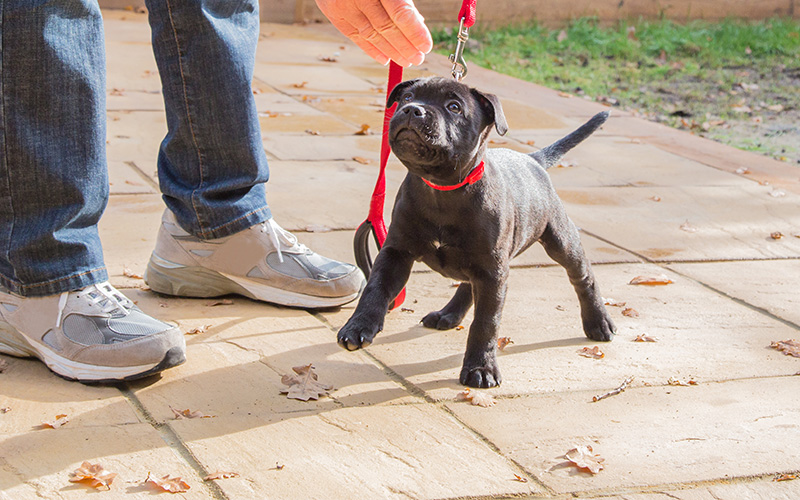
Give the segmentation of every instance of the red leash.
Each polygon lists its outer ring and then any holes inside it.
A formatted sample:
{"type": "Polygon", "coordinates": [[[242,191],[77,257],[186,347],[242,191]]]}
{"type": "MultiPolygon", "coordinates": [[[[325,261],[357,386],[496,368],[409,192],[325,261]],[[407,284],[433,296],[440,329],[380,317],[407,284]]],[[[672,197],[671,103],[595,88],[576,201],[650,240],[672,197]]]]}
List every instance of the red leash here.
{"type": "MultiPolygon", "coordinates": [[[[369,251],[369,235],[372,234],[379,250],[384,244],[388,231],[383,216],[386,188],[385,170],[390,152],[390,148],[388,140],[389,132],[389,123],[397,106],[396,102],[392,107],[385,109],[380,156],[380,168],[378,178],[371,198],[369,212],[367,218],[357,229],[354,240],[356,263],[367,278],[370,274],[372,266],[372,260],[369,251]]],[[[458,15],[460,26],[459,35],[462,31],[461,27],[468,28],[474,24],[476,16],[476,0],[464,0],[458,15]]],[[[396,85],[402,81],[403,68],[391,60],[389,67],[389,71],[387,87],[387,99],[396,85]]],[[[463,68],[462,76],[467,73],[461,55],[465,41],[460,35],[454,63],[461,64],[463,68]]],[[[406,293],[404,288],[393,301],[390,305],[390,309],[395,309],[403,303],[406,293]]],[[[479,176],[484,171],[481,167],[479,176]]]]}

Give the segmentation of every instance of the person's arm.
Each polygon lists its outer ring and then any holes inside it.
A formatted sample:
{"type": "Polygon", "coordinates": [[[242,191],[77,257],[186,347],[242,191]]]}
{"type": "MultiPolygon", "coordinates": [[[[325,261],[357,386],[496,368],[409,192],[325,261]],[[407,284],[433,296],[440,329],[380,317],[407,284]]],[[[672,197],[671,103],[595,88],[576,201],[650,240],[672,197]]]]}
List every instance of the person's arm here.
{"type": "Polygon", "coordinates": [[[335,27],[354,42],[370,56],[382,64],[387,64],[390,59],[403,66],[423,63],[425,54],[432,50],[432,38],[423,18],[414,5],[412,0],[316,0],[317,5],[335,27]]]}

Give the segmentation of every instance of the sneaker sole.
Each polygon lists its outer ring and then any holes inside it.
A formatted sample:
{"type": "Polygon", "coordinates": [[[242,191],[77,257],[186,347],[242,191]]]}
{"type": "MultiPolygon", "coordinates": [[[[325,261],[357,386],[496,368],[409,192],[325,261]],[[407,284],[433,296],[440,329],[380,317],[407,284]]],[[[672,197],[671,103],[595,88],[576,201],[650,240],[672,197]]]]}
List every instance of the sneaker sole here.
{"type": "Polygon", "coordinates": [[[144,275],[144,281],[153,290],[159,293],[176,296],[205,298],[236,294],[252,299],[291,307],[310,308],[322,308],[340,306],[351,302],[357,298],[361,291],[343,297],[319,297],[292,292],[273,287],[242,277],[229,275],[201,267],[190,267],[171,262],[152,254],[144,275]]]}
{"type": "Polygon", "coordinates": [[[7,354],[18,357],[35,357],[44,362],[51,371],[68,380],[89,383],[109,383],[134,380],[150,376],[185,362],[185,351],[180,347],[170,348],[160,362],[135,366],[115,367],[92,365],[73,361],[61,356],[45,345],[30,341],[11,325],[4,321],[0,321],[0,353],[7,354]]]}

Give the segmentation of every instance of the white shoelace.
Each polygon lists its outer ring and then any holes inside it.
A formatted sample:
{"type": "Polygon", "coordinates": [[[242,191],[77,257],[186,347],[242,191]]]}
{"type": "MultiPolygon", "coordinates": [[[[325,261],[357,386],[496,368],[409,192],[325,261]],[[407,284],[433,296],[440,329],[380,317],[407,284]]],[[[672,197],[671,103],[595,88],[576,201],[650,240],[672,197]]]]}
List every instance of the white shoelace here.
{"type": "Polygon", "coordinates": [[[261,224],[261,231],[267,233],[273,245],[276,249],[280,263],[284,262],[281,247],[281,242],[288,247],[287,250],[298,253],[305,253],[309,250],[305,245],[301,244],[293,234],[285,230],[281,227],[271,218],[261,224]]]}
{"type": "MultiPolygon", "coordinates": [[[[121,311],[127,313],[131,308],[131,304],[129,300],[123,296],[107,281],[95,285],[91,285],[80,290],[79,293],[83,294],[87,297],[105,313],[112,314],[117,311],[121,311]]],[[[67,301],[70,292],[63,292],[59,299],[57,320],[56,321],[56,328],[60,327],[62,317],[67,301]]]]}

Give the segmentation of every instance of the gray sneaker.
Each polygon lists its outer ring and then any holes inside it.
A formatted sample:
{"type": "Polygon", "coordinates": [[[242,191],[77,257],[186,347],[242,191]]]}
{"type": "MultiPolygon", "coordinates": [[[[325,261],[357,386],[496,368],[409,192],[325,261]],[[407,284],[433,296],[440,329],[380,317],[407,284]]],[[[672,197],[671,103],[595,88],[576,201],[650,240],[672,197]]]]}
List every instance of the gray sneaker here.
{"type": "Polygon", "coordinates": [[[185,340],[179,329],[148,316],[107,281],[75,291],[43,297],[23,297],[0,288],[0,353],[23,357],[33,356],[41,360],[54,372],[67,379],[85,382],[109,382],[142,378],[185,362],[185,340]]]}
{"type": "Polygon", "coordinates": [[[145,281],[152,290],[165,294],[192,297],[213,297],[234,293],[254,299],[293,307],[316,308],[339,306],[355,300],[365,285],[364,276],[356,266],[332,260],[317,254],[298,242],[296,237],[282,228],[272,219],[227,237],[209,240],[202,240],[188,233],[180,227],[171,211],[165,210],[155,246],[144,276],[145,281]]]}

